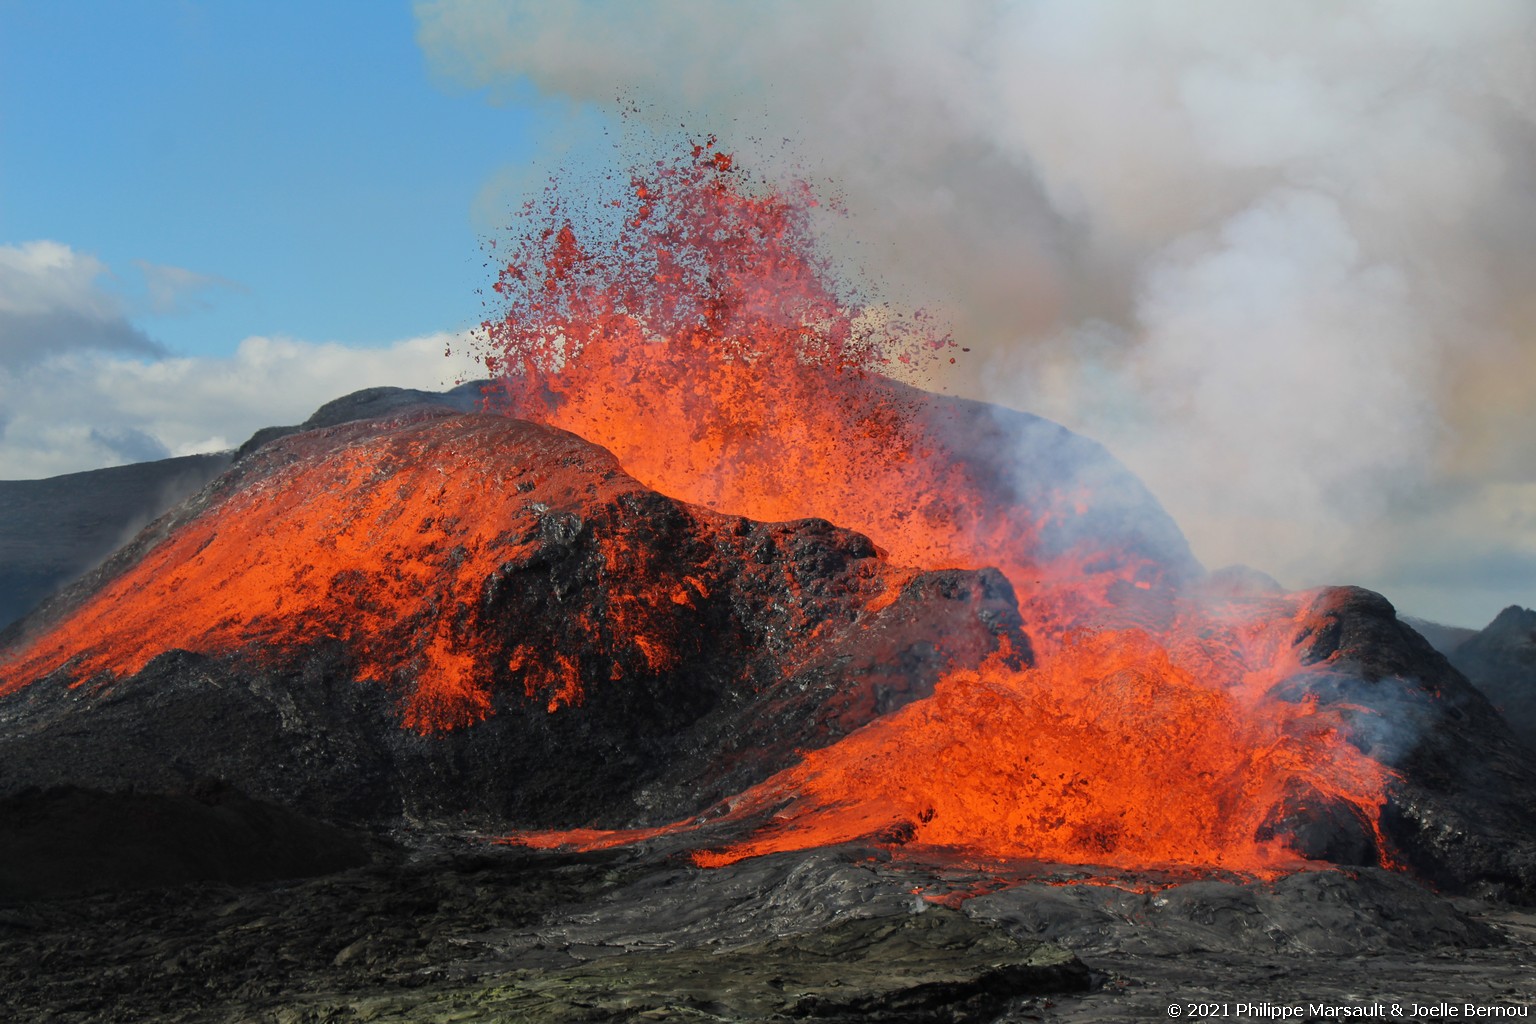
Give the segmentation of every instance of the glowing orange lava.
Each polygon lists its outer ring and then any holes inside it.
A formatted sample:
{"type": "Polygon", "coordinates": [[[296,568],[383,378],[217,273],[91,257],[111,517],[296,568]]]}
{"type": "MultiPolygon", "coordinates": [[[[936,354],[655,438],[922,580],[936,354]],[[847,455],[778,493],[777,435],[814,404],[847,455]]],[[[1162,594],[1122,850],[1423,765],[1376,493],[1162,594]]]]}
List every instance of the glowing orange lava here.
{"type": "MultiPolygon", "coordinates": [[[[528,224],[494,286],[503,305],[480,331],[481,359],[506,389],[493,400],[512,414],[570,430],[614,452],[629,473],[661,493],[768,523],[817,516],[869,535],[898,565],[1004,569],[1026,600],[1045,577],[1075,588],[1031,609],[1038,644],[1083,621],[1096,622],[1115,588],[1159,586],[1186,573],[1191,562],[1183,546],[1172,559],[1125,525],[1109,539],[1078,528],[1088,509],[1113,519],[1123,496],[1098,487],[1098,465],[1083,465],[1077,475],[1024,465],[1017,479],[999,479],[997,449],[1021,443],[988,407],[934,396],[883,375],[898,370],[915,374],[954,345],[920,316],[904,317],[837,290],[830,270],[816,255],[809,218],[815,200],[804,186],[774,190],[750,181],[705,145],[634,180],[619,213],[589,227],[595,240],[579,238],[562,198],[523,211],[528,224]]],[[[1042,420],[1033,430],[1070,436],[1042,420]]],[[[1051,447],[1031,438],[1034,456],[1051,447]]]]}
{"type": "MultiPolygon", "coordinates": [[[[762,571],[744,552],[714,542],[707,571],[634,541],[622,502],[652,489],[687,502],[771,522],[816,516],[863,532],[890,555],[855,584],[855,629],[886,606],[915,569],[999,567],[1012,582],[1035,656],[1033,668],[1000,656],[950,672],[932,694],[861,728],[718,807],[710,822],[738,826],[729,843],[696,854],[702,865],[853,839],[931,854],[1269,874],[1301,863],[1283,820],[1298,808],[1347,809],[1387,858],[1377,824],[1392,774],[1352,743],[1352,708],[1293,698],[1311,606],[1304,595],[1201,604],[1186,587],[1200,571],[1151,497],[1098,447],[1043,421],[926,393],[884,375],[948,356],[952,343],[918,317],[902,318],[840,288],[812,244],[810,190],[754,183],[709,142],[635,174],[620,197],[586,214],[557,195],[524,212],[528,228],[495,283],[500,307],[480,332],[481,357],[505,387],[494,403],[517,416],[434,417],[383,432],[353,425],[273,443],[239,464],[194,516],[44,633],[0,661],[0,695],[56,672],[77,684],[128,677],[169,649],[266,657],[333,641],[348,651],[356,677],[395,689],[404,726],[425,732],[473,726],[490,714],[500,685],[553,712],[579,713],[589,682],[669,671],[690,625],[682,615],[721,584],[762,571]],[[534,563],[573,509],[608,508],[585,614],[559,615],[544,632],[509,625],[492,644],[481,620],[509,566],[534,563]],[[605,658],[600,671],[571,652],[595,649],[605,658]]],[[[692,820],[647,829],[519,835],[529,845],[609,846],[697,828],[692,820]]],[[[796,579],[748,589],[786,605],[785,646],[812,645],[822,625],[800,608],[796,579]]]]}
{"type": "Polygon", "coordinates": [[[832,747],[807,753],[804,760],[733,801],[733,814],[769,814],[773,822],[743,842],[696,855],[701,865],[721,865],[756,854],[889,836],[917,855],[934,848],[971,856],[1091,863],[1121,868],[1213,867],[1265,875],[1303,863],[1282,844],[1261,837],[1276,808],[1299,782],[1320,799],[1341,800],[1375,814],[1385,798],[1381,766],[1341,740],[1338,719],[1315,705],[1265,701],[1269,684],[1279,681],[1274,668],[1252,669],[1237,657],[1224,667],[1233,689],[1210,686],[1209,665],[1184,663],[1142,630],[1079,633],[1041,668],[1019,672],[995,663],[950,674],[931,696],[875,722],[832,747]]]}
{"type": "MultiPolygon", "coordinates": [[[[382,430],[363,423],[285,439],[244,460],[210,504],[47,632],[0,661],[0,695],[62,668],[74,684],[131,676],[164,651],[182,649],[213,655],[242,651],[262,661],[331,640],[345,646],[359,680],[390,686],[399,695],[402,724],[423,733],[469,726],[490,714],[497,685],[513,687],[551,712],[583,704],[587,681],[607,682],[669,671],[720,575],[778,594],[796,583],[771,576],[792,570],[778,560],[750,561],[721,517],[679,514],[699,550],[688,558],[658,546],[653,520],[628,510],[655,497],[620,470],[610,455],[566,433],[499,416],[434,416],[382,430]],[[544,566],[549,560],[580,561],[569,553],[578,533],[595,549],[582,600],[562,603],[544,566]],[[514,628],[485,622],[489,607],[529,586],[556,607],[538,622],[514,616],[514,628]]],[[[872,605],[911,575],[872,561],[853,596],[872,605]]],[[[812,630],[811,599],[784,601],[776,613],[788,630],[812,630]]]]}
{"type": "MultiPolygon", "coordinates": [[[[1016,444],[1006,430],[962,402],[942,401],[880,375],[948,350],[948,338],[837,293],[811,242],[807,189],[764,190],[709,147],[635,175],[615,217],[580,234],[559,197],[523,213],[530,225],[495,286],[505,305],[481,327],[482,357],[504,382],[509,412],[571,430],[606,446],[639,480],[690,501],[768,521],[817,515],[864,532],[901,564],[1001,568],[1012,580],[1042,664],[1021,672],[995,663],[951,674],[933,694],[819,751],[729,803],[730,817],[769,822],[744,841],[697,855],[702,864],[721,864],[754,854],[881,836],[908,847],[1130,867],[1205,867],[1268,874],[1301,862],[1269,823],[1288,796],[1347,805],[1374,832],[1391,773],[1352,746],[1339,709],[1276,699],[1270,689],[1298,669],[1290,628],[1302,604],[1277,600],[1235,612],[1223,623],[1177,593],[1192,572],[1185,553],[1147,542],[1103,474],[1092,470],[1030,490],[996,476],[1008,453],[975,458],[975,446],[1016,444]],[[1113,529],[1082,528],[1098,515],[1113,529]]],[[[650,831],[551,833],[516,841],[595,848],[692,827],[681,823],[650,831]]]]}
{"type": "MultiPolygon", "coordinates": [[[[424,731],[473,723],[488,714],[491,667],[466,628],[487,574],[537,543],[536,501],[557,506],[588,484],[614,491],[634,486],[611,465],[588,470],[591,449],[575,440],[489,416],[423,424],[371,438],[353,428],[335,428],[341,443],[304,452],[284,445],[261,454],[244,472],[257,476],[276,462],[278,468],[256,485],[235,489],[214,515],[200,515],[147,554],[144,561],[97,592],[84,606],[0,668],[0,694],[65,665],[80,682],[103,672],[122,677],[138,672],[156,655],[175,648],[211,653],[291,649],[326,640],[341,640],[355,654],[359,679],[407,685],[402,711],[405,725],[424,731]],[[574,459],[563,478],[541,479],[529,467],[574,459]]],[[[551,709],[580,700],[580,688],[568,665],[540,657],[538,672],[524,674],[529,695],[545,696],[551,709]]]]}
{"type": "Polygon", "coordinates": [[[709,816],[649,830],[548,832],[517,835],[509,841],[529,846],[601,849],[732,820],[757,826],[747,838],[693,855],[702,867],[722,866],[750,856],[858,841],[891,844],[918,861],[1039,860],[1145,870],[1215,869],[1266,878],[1307,865],[1271,827],[1278,808],[1299,791],[1316,804],[1351,807],[1388,864],[1391,859],[1377,822],[1391,773],[1349,742],[1340,715],[1314,702],[1274,700],[1274,687],[1306,669],[1296,662],[1291,638],[1307,618],[1306,601],[1286,600],[1227,608],[1228,616],[1201,624],[1218,635],[1172,647],[1140,629],[1079,631],[1039,668],[1019,670],[1002,665],[1004,651],[977,669],[952,672],[928,699],[905,706],[732,799],[709,816]]]}

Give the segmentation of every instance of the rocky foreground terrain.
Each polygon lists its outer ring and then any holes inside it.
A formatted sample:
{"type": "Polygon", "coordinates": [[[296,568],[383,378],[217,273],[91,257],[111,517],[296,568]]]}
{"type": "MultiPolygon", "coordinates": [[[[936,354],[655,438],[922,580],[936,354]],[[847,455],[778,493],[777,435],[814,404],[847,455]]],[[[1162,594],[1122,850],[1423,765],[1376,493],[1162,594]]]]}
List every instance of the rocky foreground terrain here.
{"type": "MultiPolygon", "coordinates": [[[[376,840],[368,863],[309,880],[256,883],[204,882],[10,903],[0,909],[0,1016],[18,1022],[152,1021],[190,1022],[703,1021],[1095,1021],[1167,1019],[1169,1004],[1219,1004],[1207,1018],[1266,1019],[1238,1004],[1529,1006],[1536,998],[1536,916],[1517,907],[1440,897],[1401,874],[1373,869],[1303,873],[1268,884],[1226,880],[1086,879],[1086,870],[1035,866],[999,890],[996,873],[898,863],[878,848],[845,847],[765,857],[705,872],[661,844],[586,854],[542,853],[488,843],[481,837],[419,837],[409,846],[376,840]]],[[[90,854],[101,862],[144,851],[101,842],[90,854]]]]}

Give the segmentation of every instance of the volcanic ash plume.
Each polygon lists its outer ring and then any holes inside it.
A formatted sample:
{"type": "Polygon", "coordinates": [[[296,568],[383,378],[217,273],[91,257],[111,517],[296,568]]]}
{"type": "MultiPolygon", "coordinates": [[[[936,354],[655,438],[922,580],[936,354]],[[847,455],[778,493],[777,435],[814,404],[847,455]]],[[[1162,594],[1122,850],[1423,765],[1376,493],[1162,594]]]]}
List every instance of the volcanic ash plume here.
{"type": "Polygon", "coordinates": [[[974,355],[958,360],[952,385],[965,393],[1051,416],[1106,443],[1149,483],[1212,565],[1245,560],[1297,583],[1402,578],[1409,555],[1452,527],[1511,557],[1536,557],[1507,515],[1509,483],[1536,484],[1519,453],[1536,445],[1524,404],[1533,378],[1531,308],[1522,295],[1536,265],[1532,114],[1536,114],[1536,8],[1511,0],[1445,4],[1001,2],[724,5],[703,3],[551,5],[448,0],[418,5],[421,41],[445,73],[469,83],[605,104],[619,91],[642,99],[640,117],[710,126],[757,167],[787,160],[779,139],[794,139],[797,158],[844,185],[850,217],[840,231],[861,241],[861,258],[916,305],[938,309],[974,355]]]}

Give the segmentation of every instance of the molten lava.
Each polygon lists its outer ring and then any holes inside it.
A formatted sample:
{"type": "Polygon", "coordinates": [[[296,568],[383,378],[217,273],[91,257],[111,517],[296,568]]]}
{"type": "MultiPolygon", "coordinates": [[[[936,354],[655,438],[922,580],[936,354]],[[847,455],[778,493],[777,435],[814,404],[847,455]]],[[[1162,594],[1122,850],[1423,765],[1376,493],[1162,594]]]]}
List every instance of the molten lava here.
{"type": "MultiPolygon", "coordinates": [[[[402,724],[424,733],[467,727],[490,715],[497,690],[512,689],[551,712],[582,705],[589,685],[629,685],[671,674],[684,659],[698,660],[702,630],[737,630],[743,642],[789,647],[801,637],[819,637],[860,621],[875,622],[913,574],[857,553],[836,567],[802,563],[779,549],[785,544],[806,546],[805,532],[784,534],[680,506],[642,488],[605,452],[569,434],[500,416],[432,416],[401,424],[355,424],[283,439],[244,460],[205,507],[53,627],[0,663],[0,695],[61,669],[77,683],[132,676],[163,651],[182,649],[215,656],[240,653],[266,663],[330,642],[347,650],[356,679],[389,686],[398,696],[402,724]],[[744,626],[738,608],[777,597],[772,608],[752,612],[744,626]]],[[[786,673],[796,665],[793,650],[775,653],[786,673]]]]}
{"type": "MultiPolygon", "coordinates": [[[[402,709],[405,725],[425,731],[469,724],[488,714],[491,667],[469,628],[484,580],[492,571],[537,544],[539,526],[533,503],[559,504],[575,490],[607,486],[609,499],[632,484],[611,465],[592,471],[585,464],[586,448],[556,434],[513,429],[495,417],[431,422],[403,430],[297,453],[289,448],[264,452],[257,459],[277,466],[245,465],[245,474],[262,477],[257,485],[235,488],[213,513],[194,518],[15,658],[0,665],[0,694],[66,665],[74,678],[133,675],[157,654],[176,648],[208,653],[286,651],[331,639],[343,642],[356,658],[358,678],[408,687],[402,709]],[[570,459],[561,477],[528,471],[570,459]]],[[[529,696],[547,700],[550,710],[581,701],[581,688],[570,665],[542,657],[523,675],[529,696]]],[[[616,606],[617,615],[671,601],[670,593],[630,595],[616,606]]],[[[633,622],[628,641],[645,657],[654,657],[642,621],[633,622]]]]}
{"type": "Polygon", "coordinates": [[[702,865],[726,864],[745,856],[878,837],[920,850],[939,848],[973,857],[1035,859],[1126,868],[1216,867],[1261,874],[1300,866],[1300,859],[1265,833],[1276,808],[1299,782],[1317,799],[1340,800],[1376,814],[1384,799],[1381,766],[1340,740],[1338,720],[1313,704],[1264,704],[1264,684],[1273,671],[1252,672],[1238,660],[1225,667],[1243,684],[1231,691],[1211,687],[1146,632],[1127,630],[1078,634],[1040,669],[1018,672],[991,663],[951,674],[930,698],[897,711],[748,792],[734,802],[733,813],[744,816],[768,813],[773,822],[745,841],[696,855],[702,865]]]}
{"type": "MultiPolygon", "coordinates": [[[[424,733],[475,727],[509,690],[551,713],[579,714],[590,687],[670,673],[712,621],[689,612],[709,602],[749,604],[773,621],[751,641],[782,646],[787,666],[829,629],[868,634],[920,570],[1000,568],[1012,583],[1034,658],[977,655],[905,707],[871,698],[854,731],[725,802],[711,821],[738,827],[725,845],[696,855],[702,864],[852,839],[979,858],[1037,858],[1129,868],[1211,868],[1265,874],[1295,866],[1307,852],[1286,823],[1309,812],[1356,823],[1383,860],[1378,821],[1392,773],[1357,747],[1353,707],[1302,698],[1307,604],[1301,597],[1257,597],[1208,607],[1188,595],[1200,571],[1155,501],[1097,446],[1041,420],[922,392],[885,376],[946,355],[952,343],[919,317],[903,318],[841,288],[812,243],[810,190],[754,183],[710,143],[636,173],[620,196],[585,217],[557,194],[523,213],[528,227],[494,286],[502,307],[482,325],[481,357],[505,387],[492,403],[517,417],[437,417],[389,430],[347,426],[270,445],[240,463],[206,505],[49,629],[0,661],[0,695],[57,672],[77,683],[131,676],[168,649],[268,658],[331,642],[346,650],[356,677],[397,691],[403,725],[424,733]],[[770,522],[816,517],[865,533],[888,557],[865,551],[824,602],[750,534],[770,529],[728,515],[770,522]],[[719,513],[710,529],[675,537],[642,537],[645,487],[719,513]],[[595,507],[603,522],[582,575],[555,568],[595,507]],[[539,617],[506,603],[514,576],[542,589],[539,617]],[[561,603],[578,588],[587,594],[579,612],[561,603]]],[[[694,819],[650,829],[523,835],[530,845],[604,846],[697,827],[694,819]]]]}
{"type": "MultiPolygon", "coordinates": [[[[571,430],[606,446],[639,480],[695,503],[771,521],[819,515],[867,534],[897,562],[921,566],[1000,567],[1012,580],[1043,665],[1030,671],[997,663],[954,673],[937,692],[824,749],[730,802],[731,817],[773,820],[744,842],[698,856],[702,864],[871,836],[995,857],[1043,858],[1120,866],[1202,866],[1265,873],[1299,862],[1271,821],[1288,799],[1344,806],[1374,834],[1391,772],[1356,749],[1337,709],[1274,698],[1270,690],[1299,669],[1290,634],[1300,603],[1229,612],[1238,622],[1218,622],[1176,592],[1194,573],[1186,553],[1149,540],[1097,468],[1037,467],[1044,482],[998,479],[999,458],[979,459],[965,445],[1018,443],[885,376],[950,348],[921,320],[899,320],[838,292],[811,242],[808,189],[768,190],[746,179],[710,142],[634,177],[619,216],[581,236],[560,199],[523,211],[529,226],[495,284],[504,306],[481,326],[482,358],[503,383],[509,412],[571,430]]],[[[591,847],[635,840],[645,832],[582,832],[519,837],[521,842],[591,847]]]]}

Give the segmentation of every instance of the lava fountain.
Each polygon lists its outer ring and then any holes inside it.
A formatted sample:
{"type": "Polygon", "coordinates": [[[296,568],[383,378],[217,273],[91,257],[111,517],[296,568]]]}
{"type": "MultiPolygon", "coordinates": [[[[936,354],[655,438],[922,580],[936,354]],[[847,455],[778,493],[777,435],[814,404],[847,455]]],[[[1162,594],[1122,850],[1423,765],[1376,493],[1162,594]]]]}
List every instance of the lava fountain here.
{"type": "MultiPolygon", "coordinates": [[[[1132,869],[1217,869],[1263,875],[1298,867],[1309,857],[1389,862],[1378,821],[1394,774],[1371,755],[1370,711],[1308,688],[1316,602],[1307,595],[1215,595],[1178,531],[1148,493],[1098,445],[1028,415],[932,394],[894,379],[958,356],[955,343],[921,315],[899,316],[848,289],[814,245],[812,190],[753,181],[708,139],[633,173],[618,195],[568,202],[557,186],[525,209],[475,345],[496,380],[486,402],[507,416],[430,416],[419,422],[340,426],[258,448],[205,493],[141,537],[94,589],[0,655],[0,698],[46,679],[105,693],[171,649],[259,662],[323,648],[345,651],[339,672],[393,694],[399,727],[446,740],[494,728],[498,705],[541,723],[587,722],[604,694],[677,700],[681,712],[769,716],[720,731],[762,740],[780,698],[859,705],[836,725],[767,739],[752,750],[721,746],[718,793],[742,790],[708,812],[695,859],[708,866],[767,852],[862,839],[929,856],[1052,860],[1132,869]],[[868,692],[821,692],[839,673],[903,629],[903,645],[868,692]],[[721,643],[762,653],[748,673],[705,694],[701,679],[721,674],[721,643]],[[1317,821],[1359,841],[1317,841],[1317,821]]],[[[646,809],[640,830],[523,834],[529,844],[615,845],[661,831],[692,835],[694,806],[646,809]]],[[[610,701],[607,722],[635,723],[610,701]]]]}
{"type": "MultiPolygon", "coordinates": [[[[1278,822],[1309,811],[1352,820],[1386,861],[1378,820],[1392,773],[1357,747],[1341,709],[1277,695],[1304,667],[1296,645],[1307,601],[1274,595],[1216,602],[1191,598],[1201,574],[1176,531],[1155,512],[1128,516],[1126,497],[1099,489],[1109,479],[1090,457],[1071,467],[1024,465],[1008,480],[964,442],[1009,446],[1008,429],[892,379],[953,355],[956,343],[921,316],[898,318],[843,287],[813,244],[811,189],[754,182],[709,140],[636,173],[599,216],[581,216],[552,185],[544,203],[524,207],[523,227],[494,284],[498,305],[479,331],[478,354],[502,386],[491,400],[511,414],[567,429],[611,449],[630,473],[659,491],[719,510],[771,521],[818,516],[865,533],[896,562],[925,568],[997,566],[1011,579],[1040,663],[1026,669],[993,661],[949,675],[932,696],[877,721],[743,794],[720,812],[759,825],[748,839],[695,856],[701,864],[875,836],[915,849],[1141,868],[1219,868],[1265,875],[1301,864],[1297,845],[1278,822]]],[[[602,846],[644,835],[587,831],[521,836],[522,843],[602,846]]]]}

